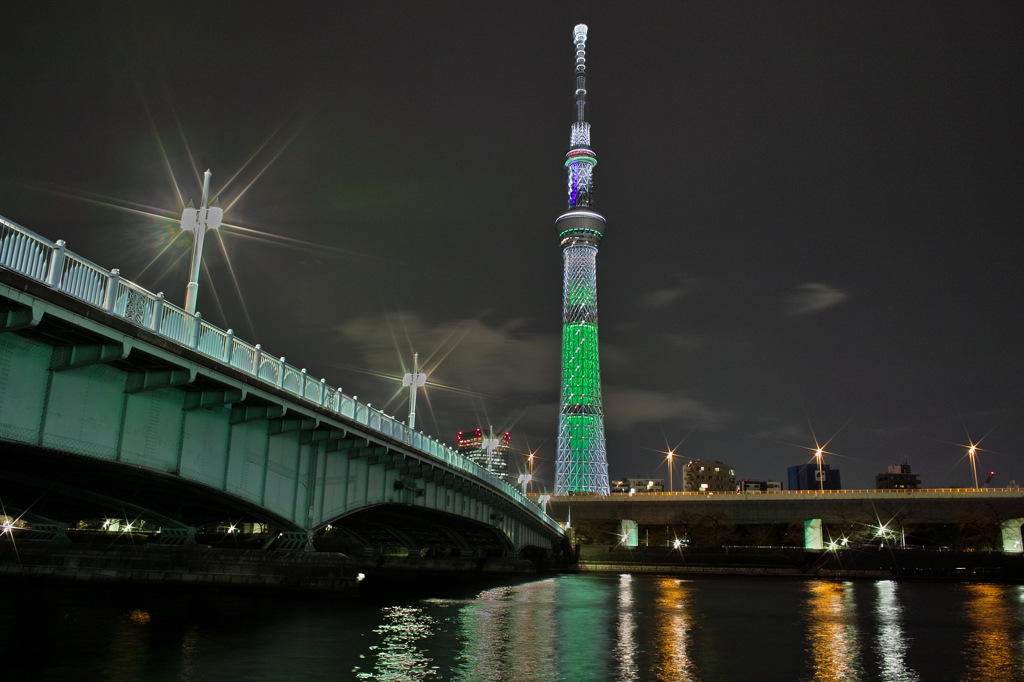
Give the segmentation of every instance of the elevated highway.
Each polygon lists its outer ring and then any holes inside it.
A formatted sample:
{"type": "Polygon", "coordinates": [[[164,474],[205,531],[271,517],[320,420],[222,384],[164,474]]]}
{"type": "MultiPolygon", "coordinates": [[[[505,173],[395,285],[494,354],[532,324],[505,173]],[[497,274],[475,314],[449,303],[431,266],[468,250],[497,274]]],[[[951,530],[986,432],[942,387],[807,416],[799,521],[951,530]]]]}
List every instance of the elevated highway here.
{"type": "Polygon", "coordinates": [[[552,515],[561,521],[576,524],[583,522],[613,523],[628,535],[644,528],[684,528],[804,524],[806,547],[820,549],[829,539],[857,530],[861,532],[897,531],[910,527],[949,525],[986,529],[1001,539],[1003,551],[1018,553],[1024,550],[1020,531],[1024,518],[1024,489],[965,489],[804,491],[721,493],[650,493],[560,496],[551,498],[549,506],[552,515]]]}

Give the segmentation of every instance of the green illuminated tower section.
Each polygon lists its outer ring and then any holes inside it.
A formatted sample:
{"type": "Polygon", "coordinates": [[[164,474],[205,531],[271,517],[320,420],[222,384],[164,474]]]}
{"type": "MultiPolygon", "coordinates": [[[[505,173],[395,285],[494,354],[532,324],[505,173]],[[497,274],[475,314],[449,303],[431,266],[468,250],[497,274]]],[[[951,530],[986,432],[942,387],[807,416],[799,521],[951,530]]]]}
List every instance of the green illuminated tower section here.
{"type": "Polygon", "coordinates": [[[555,221],[563,252],[563,312],[562,377],[555,484],[555,494],[562,495],[575,492],[609,494],[609,486],[599,368],[596,281],[596,258],[599,244],[606,230],[604,217],[593,210],[593,170],[597,163],[595,154],[590,148],[590,125],[588,121],[585,47],[588,26],[581,24],[574,28],[574,43],[576,52],[575,87],[575,115],[571,131],[570,149],[565,160],[568,178],[568,210],[555,221]]]}

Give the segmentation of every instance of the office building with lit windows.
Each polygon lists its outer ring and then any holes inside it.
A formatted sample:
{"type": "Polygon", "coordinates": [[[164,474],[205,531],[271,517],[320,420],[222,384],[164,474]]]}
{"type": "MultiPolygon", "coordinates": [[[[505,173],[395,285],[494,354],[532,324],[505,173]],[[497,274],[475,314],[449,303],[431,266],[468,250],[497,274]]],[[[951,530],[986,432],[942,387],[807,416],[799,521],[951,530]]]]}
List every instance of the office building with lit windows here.
{"type": "Polygon", "coordinates": [[[733,467],[720,461],[702,460],[691,460],[683,466],[683,492],[732,492],[736,490],[736,479],[733,467]]]}
{"type": "Polygon", "coordinates": [[[491,428],[486,436],[480,427],[472,431],[458,432],[456,440],[456,448],[459,453],[505,481],[509,481],[508,470],[509,466],[508,462],[509,446],[511,438],[509,431],[500,436],[495,436],[491,428]]]}

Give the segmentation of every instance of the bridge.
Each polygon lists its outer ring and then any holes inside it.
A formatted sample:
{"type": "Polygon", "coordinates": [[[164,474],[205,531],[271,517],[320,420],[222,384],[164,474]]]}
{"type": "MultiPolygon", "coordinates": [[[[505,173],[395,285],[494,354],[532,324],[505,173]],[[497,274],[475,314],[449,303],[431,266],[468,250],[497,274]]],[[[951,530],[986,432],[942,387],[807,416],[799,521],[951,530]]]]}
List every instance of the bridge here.
{"type": "Polygon", "coordinates": [[[577,525],[581,522],[596,522],[613,528],[617,541],[635,546],[641,528],[673,529],[675,533],[701,533],[717,538],[736,526],[760,528],[754,533],[768,539],[771,535],[770,527],[797,523],[803,525],[802,533],[806,549],[823,549],[831,539],[875,537],[880,533],[895,533],[902,538],[909,527],[921,534],[932,533],[942,526],[968,527],[978,534],[999,538],[1003,552],[1024,553],[1020,529],[1024,521],[1024,489],[976,489],[797,491],[706,493],[695,492],[615,494],[603,497],[594,494],[550,497],[549,507],[553,516],[577,525]]]}
{"type": "Polygon", "coordinates": [[[152,543],[189,543],[199,532],[248,530],[266,536],[265,548],[310,548],[313,536],[329,531],[346,552],[522,556],[560,551],[565,535],[558,523],[521,492],[443,444],[251,344],[123,278],[9,220],[0,218],[0,499],[2,522],[38,537],[63,538],[102,519],[104,530],[148,531],[152,543]]]}

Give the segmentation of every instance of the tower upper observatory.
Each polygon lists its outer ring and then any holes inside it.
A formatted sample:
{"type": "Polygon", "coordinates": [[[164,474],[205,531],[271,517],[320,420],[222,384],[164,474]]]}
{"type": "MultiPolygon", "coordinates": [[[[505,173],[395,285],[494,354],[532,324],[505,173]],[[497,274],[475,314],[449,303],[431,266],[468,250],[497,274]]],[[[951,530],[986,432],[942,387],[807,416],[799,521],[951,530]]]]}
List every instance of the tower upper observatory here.
{"type": "Polygon", "coordinates": [[[588,31],[586,24],[578,24],[573,31],[575,54],[575,112],[571,127],[570,146],[564,162],[568,178],[568,209],[555,222],[563,251],[563,332],[560,410],[555,483],[555,493],[588,492],[608,495],[609,487],[600,382],[597,323],[596,260],[598,245],[606,230],[604,217],[593,210],[593,172],[598,160],[590,147],[590,124],[588,120],[586,79],[586,43],[588,31]]]}

